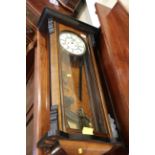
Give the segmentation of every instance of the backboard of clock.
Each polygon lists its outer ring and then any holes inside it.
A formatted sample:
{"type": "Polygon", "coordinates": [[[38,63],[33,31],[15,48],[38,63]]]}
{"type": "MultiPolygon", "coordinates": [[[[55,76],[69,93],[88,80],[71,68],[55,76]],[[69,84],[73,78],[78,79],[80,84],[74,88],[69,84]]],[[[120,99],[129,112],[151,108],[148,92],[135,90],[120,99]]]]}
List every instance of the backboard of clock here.
{"type": "Polygon", "coordinates": [[[96,145],[109,142],[109,144],[118,142],[120,138],[118,128],[113,114],[109,110],[107,106],[107,96],[105,96],[106,89],[101,86],[100,76],[98,70],[94,53],[97,49],[96,44],[96,38],[99,32],[99,30],[91,26],[81,22],[71,17],[66,16],[56,12],[50,9],[46,8],[43,13],[38,24],[39,33],[43,38],[45,47],[41,49],[42,52],[46,52],[48,57],[48,67],[47,71],[49,75],[49,79],[48,84],[50,96],[50,104],[49,111],[50,113],[48,117],[50,126],[43,137],[40,137],[40,142],[39,140],[38,146],[42,148],[46,148],[46,152],[50,152],[57,148],[60,148],[60,144],[61,140],[75,141],[96,142],[96,145]]]}

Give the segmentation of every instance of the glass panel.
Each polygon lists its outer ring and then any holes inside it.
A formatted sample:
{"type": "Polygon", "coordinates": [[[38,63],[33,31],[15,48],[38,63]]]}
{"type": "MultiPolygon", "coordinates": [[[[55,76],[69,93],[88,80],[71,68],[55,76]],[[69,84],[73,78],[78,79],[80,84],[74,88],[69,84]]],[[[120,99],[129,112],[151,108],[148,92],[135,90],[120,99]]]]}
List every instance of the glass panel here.
{"type": "MultiPolygon", "coordinates": [[[[64,31],[60,33],[59,38],[60,48],[59,52],[60,56],[60,61],[61,75],[62,85],[61,86],[63,99],[62,100],[63,104],[65,121],[65,125],[67,129],[76,129],[82,131],[84,127],[87,127],[92,128],[96,131],[100,131],[101,130],[99,129],[103,127],[98,127],[97,121],[100,123],[99,126],[103,126],[104,122],[102,119],[101,109],[98,110],[99,114],[95,115],[99,116],[96,121],[96,118],[95,118],[92,105],[93,100],[92,97],[92,93],[90,93],[90,83],[88,83],[88,77],[92,75],[88,75],[90,68],[87,67],[88,63],[87,65],[88,54],[86,45],[83,39],[79,36],[72,32],[68,31],[64,31]]],[[[99,102],[99,99],[95,100],[99,102]]],[[[102,132],[104,131],[103,129],[102,132]]]]}

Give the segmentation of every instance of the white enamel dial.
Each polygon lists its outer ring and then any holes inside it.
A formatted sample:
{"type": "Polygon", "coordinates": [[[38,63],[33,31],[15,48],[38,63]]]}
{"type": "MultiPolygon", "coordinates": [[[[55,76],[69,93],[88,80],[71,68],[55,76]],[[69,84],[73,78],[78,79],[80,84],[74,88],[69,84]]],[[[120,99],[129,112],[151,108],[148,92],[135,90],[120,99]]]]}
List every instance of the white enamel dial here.
{"type": "Polygon", "coordinates": [[[59,37],[59,41],[61,46],[62,47],[68,52],[74,55],[82,55],[84,54],[86,50],[86,46],[83,40],[77,35],[75,33],[64,31],[65,32],[61,32],[59,37]]]}

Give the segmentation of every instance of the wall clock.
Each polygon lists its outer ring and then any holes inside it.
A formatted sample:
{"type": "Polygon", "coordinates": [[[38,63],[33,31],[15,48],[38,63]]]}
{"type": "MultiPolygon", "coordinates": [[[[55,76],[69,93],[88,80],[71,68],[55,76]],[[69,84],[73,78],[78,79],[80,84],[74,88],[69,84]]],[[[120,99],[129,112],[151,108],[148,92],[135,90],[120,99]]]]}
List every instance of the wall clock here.
{"type": "Polygon", "coordinates": [[[50,128],[44,132],[40,138],[38,143],[38,147],[43,148],[48,153],[52,153],[54,151],[62,151],[68,142],[70,143],[74,142],[80,144],[80,142],[84,142],[91,146],[93,142],[94,149],[100,145],[104,145],[97,150],[101,153],[108,151],[114,146],[118,144],[120,140],[120,137],[117,122],[114,112],[110,106],[106,92],[108,88],[102,86],[95,56],[95,52],[98,52],[96,40],[99,32],[99,30],[89,25],[83,23],[71,17],[66,16],[47,8],[46,8],[42,14],[38,26],[38,33],[40,40],[38,44],[42,52],[47,54],[46,60],[49,62],[49,66],[46,71],[49,75],[50,103],[49,112],[50,112],[48,116],[50,120],[49,122],[50,128]],[[105,150],[103,149],[106,144],[109,149],[105,150]],[[66,142],[63,146],[62,141],[66,142]]]}

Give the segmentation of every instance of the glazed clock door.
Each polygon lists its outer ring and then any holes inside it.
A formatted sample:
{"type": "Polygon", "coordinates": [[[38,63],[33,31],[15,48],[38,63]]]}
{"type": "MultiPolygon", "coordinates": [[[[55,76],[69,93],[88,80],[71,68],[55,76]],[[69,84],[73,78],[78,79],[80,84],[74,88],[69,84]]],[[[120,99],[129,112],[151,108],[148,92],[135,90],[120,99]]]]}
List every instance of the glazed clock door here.
{"type": "Polygon", "coordinates": [[[107,114],[106,110],[101,103],[103,102],[101,98],[96,77],[96,73],[94,69],[92,56],[91,49],[89,45],[89,37],[87,33],[82,32],[75,29],[56,22],[49,21],[49,24],[53,24],[53,28],[54,32],[50,33],[50,39],[49,46],[50,44],[51,80],[51,93],[52,105],[57,104],[59,109],[59,129],[64,132],[69,134],[73,134],[78,133],[78,134],[99,135],[105,137],[109,137],[111,133],[108,122],[107,114]]]}

